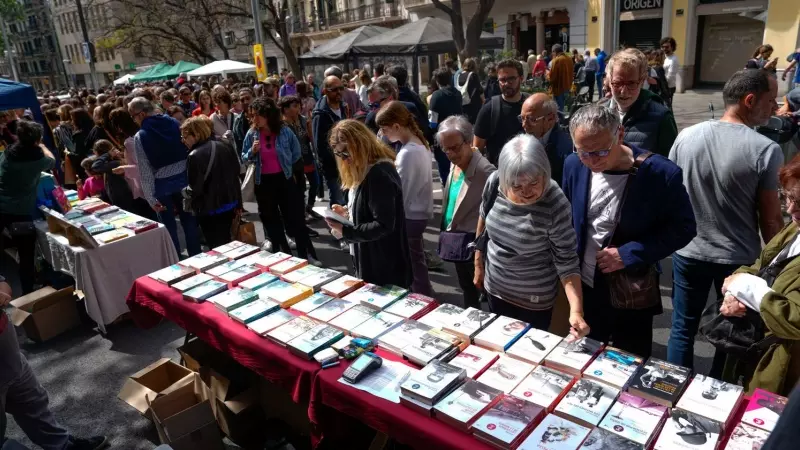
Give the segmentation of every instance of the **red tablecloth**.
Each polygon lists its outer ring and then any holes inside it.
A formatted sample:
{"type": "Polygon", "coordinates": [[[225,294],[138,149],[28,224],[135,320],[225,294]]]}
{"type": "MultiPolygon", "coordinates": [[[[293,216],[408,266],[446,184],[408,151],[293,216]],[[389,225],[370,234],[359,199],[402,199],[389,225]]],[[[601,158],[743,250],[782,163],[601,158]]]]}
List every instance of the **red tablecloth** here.
{"type": "Polygon", "coordinates": [[[258,335],[239,323],[232,320],[210,303],[199,304],[183,300],[181,293],[148,277],[141,277],[135,281],[127,297],[127,304],[137,325],[143,328],[152,328],[164,318],[168,319],[212,346],[229,355],[236,361],[272,382],[288,390],[296,403],[309,401],[313,379],[320,368],[317,362],[304,360],[292,354],[286,349],[258,335]]]}

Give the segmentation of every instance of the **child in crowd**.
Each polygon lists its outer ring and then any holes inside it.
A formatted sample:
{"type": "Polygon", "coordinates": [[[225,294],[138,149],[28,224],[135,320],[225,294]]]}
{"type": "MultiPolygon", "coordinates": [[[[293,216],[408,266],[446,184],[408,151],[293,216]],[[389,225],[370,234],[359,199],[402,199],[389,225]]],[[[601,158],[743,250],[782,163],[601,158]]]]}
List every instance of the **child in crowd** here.
{"type": "Polygon", "coordinates": [[[103,139],[96,141],[93,150],[96,158],[91,167],[92,171],[95,173],[104,175],[105,183],[105,190],[112,203],[122,209],[130,211],[132,209],[133,197],[128,184],[123,175],[117,175],[112,170],[124,164],[121,152],[115,148],[111,141],[103,139]]]}
{"type": "Polygon", "coordinates": [[[103,176],[92,171],[92,164],[96,161],[96,156],[90,156],[81,161],[81,167],[86,171],[87,179],[85,180],[78,179],[76,183],[79,199],[82,200],[89,197],[104,197],[104,191],[105,193],[103,176]]]}

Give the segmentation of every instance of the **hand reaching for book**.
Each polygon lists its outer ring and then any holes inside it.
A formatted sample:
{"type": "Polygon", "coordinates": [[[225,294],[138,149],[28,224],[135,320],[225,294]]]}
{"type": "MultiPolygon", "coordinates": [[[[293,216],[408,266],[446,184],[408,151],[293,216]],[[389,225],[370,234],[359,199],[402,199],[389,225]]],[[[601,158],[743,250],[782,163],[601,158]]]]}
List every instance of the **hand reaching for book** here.
{"type": "Polygon", "coordinates": [[[585,336],[589,333],[590,329],[588,325],[585,321],[582,314],[578,313],[570,313],[569,319],[570,327],[570,334],[576,338],[580,338],[585,336]]]}

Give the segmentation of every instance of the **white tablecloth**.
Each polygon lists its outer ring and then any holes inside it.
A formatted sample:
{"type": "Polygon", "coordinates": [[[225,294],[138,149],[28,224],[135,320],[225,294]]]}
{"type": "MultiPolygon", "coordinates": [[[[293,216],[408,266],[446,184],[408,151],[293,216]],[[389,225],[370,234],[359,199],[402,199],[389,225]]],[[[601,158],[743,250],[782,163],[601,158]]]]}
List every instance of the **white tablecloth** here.
{"type": "Polygon", "coordinates": [[[105,325],[109,324],[128,311],[125,299],[135,279],[178,262],[176,251],[166,228],[160,224],[158,228],[92,249],[75,246],[70,246],[66,237],[48,232],[46,223],[41,221],[37,223],[37,235],[39,246],[46,260],[56,269],[75,278],[76,288],[84,293],[87,313],[98,325],[101,331],[105,333],[105,325]]]}

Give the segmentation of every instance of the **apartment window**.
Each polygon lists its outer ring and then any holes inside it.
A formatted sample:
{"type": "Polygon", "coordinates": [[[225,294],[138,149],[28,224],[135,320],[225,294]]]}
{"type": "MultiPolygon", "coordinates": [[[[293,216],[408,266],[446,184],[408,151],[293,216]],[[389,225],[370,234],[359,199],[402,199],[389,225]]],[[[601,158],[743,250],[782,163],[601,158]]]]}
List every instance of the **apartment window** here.
{"type": "Polygon", "coordinates": [[[109,49],[109,50],[111,57],[112,60],[115,59],[116,55],[115,57],[115,50],[113,48],[109,49]]]}

